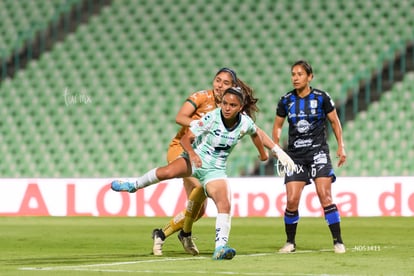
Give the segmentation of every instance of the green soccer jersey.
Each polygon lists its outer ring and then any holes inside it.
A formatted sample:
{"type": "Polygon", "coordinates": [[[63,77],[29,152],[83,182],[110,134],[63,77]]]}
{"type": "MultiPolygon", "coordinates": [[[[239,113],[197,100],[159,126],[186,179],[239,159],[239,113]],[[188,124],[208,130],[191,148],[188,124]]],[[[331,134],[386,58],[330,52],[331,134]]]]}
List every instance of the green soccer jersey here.
{"type": "Polygon", "coordinates": [[[196,138],[192,145],[195,151],[200,157],[202,161],[202,168],[208,168],[225,169],[228,156],[239,141],[241,139],[246,135],[252,135],[256,133],[256,125],[250,117],[244,114],[240,113],[238,122],[233,128],[229,129],[223,124],[221,113],[221,109],[218,108],[210,112],[200,119],[199,123],[194,125],[190,129],[196,137],[196,138]]]}

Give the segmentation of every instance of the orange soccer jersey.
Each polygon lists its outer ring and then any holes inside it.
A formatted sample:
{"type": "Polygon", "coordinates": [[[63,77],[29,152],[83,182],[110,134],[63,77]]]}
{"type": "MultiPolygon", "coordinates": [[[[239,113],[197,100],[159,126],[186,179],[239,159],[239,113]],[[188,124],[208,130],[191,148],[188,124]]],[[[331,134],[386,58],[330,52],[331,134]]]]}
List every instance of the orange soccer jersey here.
{"type": "MultiPolygon", "coordinates": [[[[195,111],[192,117],[195,120],[199,119],[207,113],[217,108],[217,105],[215,99],[213,90],[204,90],[193,93],[189,96],[186,101],[190,103],[195,107],[195,111]]],[[[170,143],[167,155],[167,161],[170,162],[174,160],[183,152],[183,148],[181,147],[180,140],[187,131],[189,127],[182,127],[170,143]]]]}

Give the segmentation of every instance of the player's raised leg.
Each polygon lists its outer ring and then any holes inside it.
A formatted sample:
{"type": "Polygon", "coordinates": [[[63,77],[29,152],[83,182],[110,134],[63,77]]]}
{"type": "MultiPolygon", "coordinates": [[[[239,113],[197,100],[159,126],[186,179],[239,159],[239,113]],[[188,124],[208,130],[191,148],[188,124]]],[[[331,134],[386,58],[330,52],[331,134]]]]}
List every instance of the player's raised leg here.
{"type": "Polygon", "coordinates": [[[143,175],[136,180],[135,181],[129,180],[126,181],[122,180],[116,180],[112,181],[111,186],[112,190],[119,192],[126,192],[133,193],[137,191],[137,190],[156,183],[160,181],[160,180],[157,176],[156,171],[157,173],[157,168],[154,168],[143,175]]]}
{"type": "Polygon", "coordinates": [[[134,181],[126,181],[116,180],[112,181],[111,186],[112,190],[119,192],[128,192],[132,193],[138,190],[157,183],[164,180],[181,177],[187,177],[191,175],[191,165],[186,158],[178,158],[172,162],[165,166],[157,168],[152,169],[134,181]]]}

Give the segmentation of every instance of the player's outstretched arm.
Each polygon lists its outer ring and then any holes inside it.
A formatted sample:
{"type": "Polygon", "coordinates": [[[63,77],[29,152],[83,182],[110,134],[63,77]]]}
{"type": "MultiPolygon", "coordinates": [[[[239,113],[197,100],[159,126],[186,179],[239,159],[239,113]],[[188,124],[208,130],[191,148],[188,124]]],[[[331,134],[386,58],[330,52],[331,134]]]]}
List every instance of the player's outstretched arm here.
{"type": "Polygon", "coordinates": [[[293,161],[278,145],[274,143],[271,139],[264,131],[259,128],[258,128],[257,132],[260,136],[262,140],[265,147],[269,149],[272,153],[274,157],[278,158],[281,163],[285,168],[286,171],[293,171],[295,167],[295,165],[293,161]]]}
{"type": "Polygon", "coordinates": [[[273,155],[277,157],[279,161],[285,169],[286,172],[293,172],[295,168],[295,164],[294,162],[287,153],[284,152],[279,146],[275,144],[271,151],[273,155]]]}
{"type": "Polygon", "coordinates": [[[251,138],[253,142],[259,153],[259,159],[262,161],[266,161],[268,158],[268,154],[264,147],[262,140],[259,134],[258,133],[254,133],[256,134],[251,135],[251,138]]]}
{"type": "Polygon", "coordinates": [[[265,147],[270,150],[274,147],[275,144],[274,143],[272,140],[261,128],[257,127],[257,134],[259,135],[262,140],[264,147],[265,147]]]}

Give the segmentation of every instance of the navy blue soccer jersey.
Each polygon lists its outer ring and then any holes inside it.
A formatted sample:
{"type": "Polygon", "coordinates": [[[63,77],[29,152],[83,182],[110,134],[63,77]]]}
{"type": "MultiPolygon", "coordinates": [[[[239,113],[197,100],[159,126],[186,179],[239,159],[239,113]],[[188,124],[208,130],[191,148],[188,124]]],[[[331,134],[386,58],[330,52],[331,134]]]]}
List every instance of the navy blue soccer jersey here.
{"type": "Polygon", "coordinates": [[[300,157],[300,155],[313,153],[318,151],[322,148],[328,152],[326,132],[326,124],[327,114],[331,112],[335,109],[334,103],[328,93],[317,89],[312,89],[310,94],[303,98],[299,97],[296,92],[296,90],[292,90],[280,98],[275,115],[285,118],[287,117],[289,124],[288,152],[294,156],[300,157]]]}

